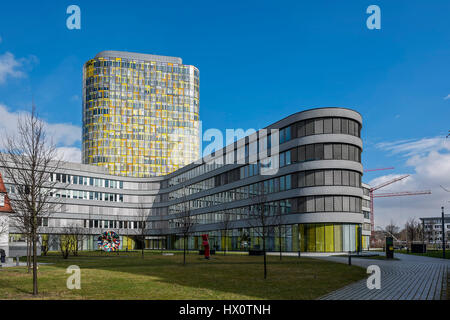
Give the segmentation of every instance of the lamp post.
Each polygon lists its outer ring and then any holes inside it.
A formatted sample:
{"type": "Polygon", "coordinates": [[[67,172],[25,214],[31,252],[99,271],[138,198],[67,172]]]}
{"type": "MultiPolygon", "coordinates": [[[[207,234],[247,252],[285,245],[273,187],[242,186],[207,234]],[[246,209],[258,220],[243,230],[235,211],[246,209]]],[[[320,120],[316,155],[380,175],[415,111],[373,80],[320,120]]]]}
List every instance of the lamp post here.
{"type": "Polygon", "coordinates": [[[444,208],[443,206],[441,207],[442,211],[442,237],[443,253],[443,259],[447,258],[446,257],[445,253],[446,249],[445,234],[444,215],[444,208]]]}

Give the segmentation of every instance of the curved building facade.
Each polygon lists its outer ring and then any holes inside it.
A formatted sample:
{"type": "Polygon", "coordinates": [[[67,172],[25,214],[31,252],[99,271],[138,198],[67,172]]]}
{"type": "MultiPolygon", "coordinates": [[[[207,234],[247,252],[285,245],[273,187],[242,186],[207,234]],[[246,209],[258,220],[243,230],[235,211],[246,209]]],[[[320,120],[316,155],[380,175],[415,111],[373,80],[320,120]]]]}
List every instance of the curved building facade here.
{"type": "Polygon", "coordinates": [[[83,110],[82,163],[106,167],[109,174],[134,177],[146,177],[166,175],[198,159],[199,155],[199,72],[196,67],[182,64],[181,58],[115,51],[103,51],[84,64],[83,72],[83,110]]]}
{"type": "Polygon", "coordinates": [[[143,231],[146,235],[146,248],[182,249],[184,219],[187,211],[194,224],[189,231],[189,249],[201,248],[201,234],[208,233],[210,237],[211,247],[220,250],[243,250],[262,248],[261,224],[250,223],[254,212],[260,210],[268,218],[266,244],[268,250],[294,251],[311,252],[346,252],[367,249],[369,229],[363,227],[370,222],[368,213],[363,212],[364,198],[362,182],[363,168],[361,162],[362,142],[361,138],[362,118],[358,112],[343,108],[321,108],[298,112],[230,145],[197,163],[192,163],[165,176],[145,178],[113,176],[104,168],[69,163],[53,179],[61,184],[61,188],[54,196],[64,203],[61,212],[55,212],[43,223],[40,233],[54,237],[64,232],[64,228],[75,223],[82,228],[89,237],[84,246],[88,249],[96,249],[96,236],[106,230],[114,230],[125,239],[132,239],[143,231]],[[275,170],[265,171],[265,166],[269,163],[276,163],[275,170]],[[139,220],[143,209],[146,213],[145,221],[139,220]],[[254,158],[255,152],[262,156],[254,158]]]}

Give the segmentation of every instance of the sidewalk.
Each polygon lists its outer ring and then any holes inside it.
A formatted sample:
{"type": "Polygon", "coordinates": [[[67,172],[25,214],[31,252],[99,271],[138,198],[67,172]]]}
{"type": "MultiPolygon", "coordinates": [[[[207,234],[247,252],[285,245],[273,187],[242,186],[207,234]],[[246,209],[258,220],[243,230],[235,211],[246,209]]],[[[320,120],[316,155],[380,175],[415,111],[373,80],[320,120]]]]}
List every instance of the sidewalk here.
{"type": "MultiPolygon", "coordinates": [[[[375,289],[369,290],[366,284],[367,278],[333,292],[320,298],[322,300],[440,300],[444,281],[447,281],[447,273],[450,272],[450,260],[403,254],[395,254],[395,258],[400,260],[382,260],[363,258],[352,258],[352,264],[366,268],[370,265],[376,265],[380,267],[381,271],[381,289],[375,289]]],[[[337,257],[325,257],[320,259],[342,263],[348,263],[347,258],[337,257]]]]}

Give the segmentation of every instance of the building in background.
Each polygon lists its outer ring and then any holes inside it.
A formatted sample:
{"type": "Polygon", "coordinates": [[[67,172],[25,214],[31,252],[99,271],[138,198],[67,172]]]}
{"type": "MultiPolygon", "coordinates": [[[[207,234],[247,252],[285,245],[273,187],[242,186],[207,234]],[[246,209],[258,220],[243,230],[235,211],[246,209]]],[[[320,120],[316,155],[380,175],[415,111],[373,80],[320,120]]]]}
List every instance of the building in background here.
{"type": "Polygon", "coordinates": [[[148,177],[166,175],[198,159],[200,154],[199,145],[199,72],[196,67],[182,64],[182,58],[114,51],[103,51],[85,63],[83,71],[83,106],[82,163],[105,167],[110,174],[131,177],[148,177]]]}
{"type": "Polygon", "coordinates": [[[431,245],[433,245],[437,248],[442,248],[443,239],[443,235],[445,235],[446,243],[446,249],[450,246],[449,242],[450,236],[450,214],[446,214],[444,217],[444,230],[442,230],[442,217],[432,217],[420,218],[424,229],[425,242],[431,245]]]}
{"type": "Polygon", "coordinates": [[[363,250],[368,250],[370,246],[371,230],[371,220],[370,215],[371,217],[370,193],[369,195],[370,190],[370,186],[364,183],[362,183],[363,193],[362,206],[362,210],[364,218],[364,221],[362,227],[362,246],[363,250]]]}
{"type": "Polygon", "coordinates": [[[8,196],[7,191],[5,187],[1,173],[0,174],[0,249],[4,250],[7,256],[9,256],[9,245],[8,245],[10,217],[8,216],[13,213],[8,196]]]}
{"type": "MultiPolygon", "coordinates": [[[[365,202],[364,189],[361,181],[363,170],[361,162],[362,142],[361,138],[362,118],[358,112],[343,108],[320,108],[298,112],[272,124],[267,129],[277,129],[279,133],[279,149],[275,152],[273,140],[267,146],[271,151],[270,156],[279,163],[279,169],[271,175],[261,174],[261,161],[251,161],[252,150],[256,150],[258,142],[268,138],[262,130],[235,142],[233,146],[216,151],[214,155],[192,163],[165,176],[144,178],[115,176],[109,173],[109,168],[80,164],[67,163],[52,178],[57,184],[54,194],[55,200],[62,204],[59,212],[53,212],[47,219],[43,219],[39,232],[50,245],[52,250],[57,249],[57,238],[71,226],[82,228],[85,235],[83,249],[97,249],[97,236],[108,229],[117,232],[121,237],[122,248],[136,249],[135,240],[144,227],[147,238],[145,246],[150,249],[183,249],[180,226],[183,213],[188,210],[195,223],[188,244],[190,249],[200,249],[202,233],[209,233],[211,249],[244,250],[262,248],[261,239],[255,226],[248,223],[249,213],[259,209],[256,201],[262,194],[264,213],[269,216],[280,214],[283,218],[281,223],[271,227],[266,245],[269,251],[279,250],[281,233],[281,246],[283,251],[320,252],[338,252],[359,251],[368,247],[368,237],[370,233],[370,216],[365,213],[371,207],[365,202]],[[230,150],[234,151],[235,164],[224,160],[230,150]],[[143,222],[140,217],[143,209],[148,216],[143,222]]],[[[10,194],[14,195],[14,185],[7,185],[10,194]]],[[[19,232],[12,227],[11,233],[19,232]]]]}

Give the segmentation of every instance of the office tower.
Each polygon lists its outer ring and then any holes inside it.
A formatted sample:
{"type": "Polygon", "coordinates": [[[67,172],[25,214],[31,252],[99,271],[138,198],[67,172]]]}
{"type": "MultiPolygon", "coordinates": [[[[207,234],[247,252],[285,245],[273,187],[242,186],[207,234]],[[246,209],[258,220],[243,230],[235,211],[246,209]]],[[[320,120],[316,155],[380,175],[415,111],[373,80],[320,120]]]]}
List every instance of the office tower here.
{"type": "Polygon", "coordinates": [[[83,132],[82,153],[83,163],[105,167],[110,174],[133,177],[150,177],[168,174],[198,159],[200,154],[199,145],[199,72],[196,67],[182,64],[182,58],[114,51],[103,51],[85,63],[83,70],[83,132]]]}

